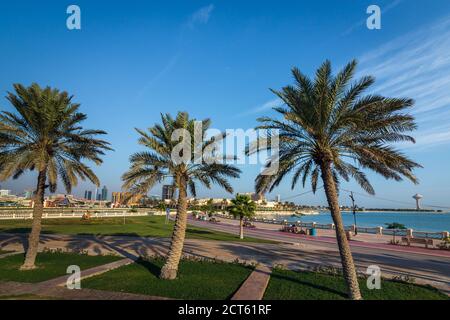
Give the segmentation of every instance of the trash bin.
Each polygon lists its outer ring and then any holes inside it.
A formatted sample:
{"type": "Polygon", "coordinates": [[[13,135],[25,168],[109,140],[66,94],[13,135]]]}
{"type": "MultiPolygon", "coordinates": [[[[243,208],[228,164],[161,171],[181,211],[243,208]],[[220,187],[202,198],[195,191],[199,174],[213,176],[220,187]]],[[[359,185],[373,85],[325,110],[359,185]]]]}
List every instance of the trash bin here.
{"type": "Polygon", "coordinates": [[[313,236],[317,236],[317,229],[315,228],[311,228],[310,231],[310,235],[313,236]]]}

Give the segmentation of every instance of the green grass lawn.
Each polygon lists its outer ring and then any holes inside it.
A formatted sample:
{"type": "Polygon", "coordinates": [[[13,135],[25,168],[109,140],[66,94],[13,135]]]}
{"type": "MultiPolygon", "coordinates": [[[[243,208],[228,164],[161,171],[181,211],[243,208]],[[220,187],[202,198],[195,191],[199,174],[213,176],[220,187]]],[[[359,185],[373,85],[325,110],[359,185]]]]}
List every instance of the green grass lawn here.
{"type": "MultiPolygon", "coordinates": [[[[79,218],[51,219],[42,219],[42,233],[65,234],[79,234],[112,235],[141,236],[150,237],[170,237],[172,232],[173,222],[165,223],[165,217],[161,216],[149,216],[145,217],[127,217],[124,222],[124,218],[94,218],[88,221],[84,221],[79,218]]],[[[246,242],[275,243],[272,241],[250,238],[246,238],[242,240],[236,235],[220,232],[207,230],[207,229],[195,227],[188,227],[186,238],[225,241],[239,241],[246,242]]],[[[0,232],[19,233],[29,233],[32,220],[3,220],[0,226],[0,232]]]]}
{"type": "MultiPolygon", "coordinates": [[[[346,299],[346,288],[344,280],[341,276],[312,272],[297,272],[285,270],[274,269],[267,289],[265,293],[264,299],[269,300],[335,300],[346,299]]],[[[380,290],[368,290],[366,284],[366,280],[361,279],[360,284],[361,292],[364,299],[369,300],[435,300],[448,299],[448,297],[434,288],[399,282],[382,280],[380,290]]]]}
{"type": "Polygon", "coordinates": [[[88,288],[104,290],[125,292],[182,299],[216,299],[221,300],[230,298],[233,294],[250,274],[254,268],[236,264],[217,262],[182,260],[180,264],[179,275],[178,279],[174,280],[163,280],[159,279],[159,271],[164,262],[160,259],[150,259],[149,261],[141,260],[136,263],[118,268],[98,276],[86,279],[81,284],[83,288],[88,288]]]}
{"type": "Polygon", "coordinates": [[[0,282],[5,281],[11,281],[31,283],[39,282],[65,275],[68,266],[73,265],[78,265],[83,270],[122,259],[121,257],[111,256],[89,256],[84,254],[66,253],[56,252],[54,253],[47,252],[43,253],[39,253],[36,261],[37,269],[28,271],[20,271],[19,268],[23,262],[24,255],[20,254],[15,255],[0,259],[0,282]]]}

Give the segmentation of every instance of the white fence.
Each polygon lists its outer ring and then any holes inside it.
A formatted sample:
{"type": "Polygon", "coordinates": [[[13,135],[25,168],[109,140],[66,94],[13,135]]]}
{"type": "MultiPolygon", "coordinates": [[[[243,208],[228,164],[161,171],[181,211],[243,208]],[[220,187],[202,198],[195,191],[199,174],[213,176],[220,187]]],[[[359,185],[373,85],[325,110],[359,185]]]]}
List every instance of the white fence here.
{"type": "MultiPolygon", "coordinates": [[[[105,211],[89,212],[91,218],[111,217],[146,216],[152,214],[152,212],[145,212],[141,211],[135,212],[125,210],[123,211],[105,211]]],[[[32,219],[33,215],[32,211],[8,211],[6,212],[0,212],[0,220],[23,220],[32,219]]],[[[86,212],[77,211],[75,212],[44,212],[42,218],[82,218],[86,212]]]]}

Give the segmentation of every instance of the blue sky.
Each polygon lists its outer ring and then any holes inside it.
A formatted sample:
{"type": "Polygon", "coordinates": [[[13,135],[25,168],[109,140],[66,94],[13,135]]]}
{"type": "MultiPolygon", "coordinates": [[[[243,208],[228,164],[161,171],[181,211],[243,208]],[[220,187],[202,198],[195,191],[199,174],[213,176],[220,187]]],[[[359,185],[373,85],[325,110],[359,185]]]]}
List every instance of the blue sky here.
{"type": "MultiPolygon", "coordinates": [[[[133,127],[146,128],[159,121],[159,113],[185,110],[197,118],[210,117],[217,129],[254,127],[258,116],[271,115],[274,97],[269,88],[277,89],[292,82],[290,70],[295,65],[309,75],[326,59],[331,59],[336,70],[353,58],[360,60],[359,75],[370,74],[378,77],[374,90],[384,95],[407,96],[417,100],[413,113],[418,117],[419,130],[415,133],[418,144],[401,148],[426,168],[417,171],[421,184],[387,182],[369,173],[378,196],[413,203],[411,196],[418,192],[425,196],[424,203],[435,205],[450,206],[450,171],[448,167],[450,136],[450,6],[449,0],[335,1],[193,1],[49,1],[1,1],[0,6],[0,95],[0,108],[7,111],[12,108],[3,97],[14,83],[50,85],[71,92],[89,118],[85,123],[86,127],[105,129],[115,150],[106,155],[104,164],[95,171],[111,192],[120,190],[120,176],[128,167],[128,155],[140,149],[133,127]],[[380,5],[382,12],[382,30],[367,30],[366,25],[366,8],[372,4],[380,5]],[[81,7],[82,30],[69,31],[66,27],[66,9],[72,3],[81,7]]],[[[254,179],[260,168],[253,166],[244,166],[241,180],[232,182],[237,192],[252,191],[254,179]]],[[[15,181],[6,181],[0,185],[18,192],[35,185],[32,174],[15,181]]],[[[287,180],[272,195],[281,194],[282,199],[309,190],[309,186],[291,191],[287,180]]],[[[325,204],[324,196],[320,193],[293,199],[298,203],[325,204]]],[[[359,204],[374,207],[390,207],[398,205],[360,196],[359,204]]],[[[199,191],[200,196],[223,197],[225,192],[215,189],[199,191]]],[[[79,184],[74,193],[79,195],[94,186],[79,184]]],[[[355,184],[349,183],[344,188],[360,191],[355,184]]],[[[343,192],[341,201],[347,205],[349,197],[343,192]]],[[[161,194],[160,187],[156,187],[150,194],[161,194]]]]}

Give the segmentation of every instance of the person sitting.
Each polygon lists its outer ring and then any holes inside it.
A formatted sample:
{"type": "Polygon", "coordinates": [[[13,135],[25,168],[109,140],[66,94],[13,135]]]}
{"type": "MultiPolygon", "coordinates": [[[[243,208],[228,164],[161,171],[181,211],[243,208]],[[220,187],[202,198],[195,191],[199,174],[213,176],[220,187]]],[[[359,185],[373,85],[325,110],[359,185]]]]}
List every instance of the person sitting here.
{"type": "Polygon", "coordinates": [[[82,217],[82,220],[90,220],[91,216],[92,215],[88,212],[85,212],[82,217]]]}

